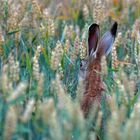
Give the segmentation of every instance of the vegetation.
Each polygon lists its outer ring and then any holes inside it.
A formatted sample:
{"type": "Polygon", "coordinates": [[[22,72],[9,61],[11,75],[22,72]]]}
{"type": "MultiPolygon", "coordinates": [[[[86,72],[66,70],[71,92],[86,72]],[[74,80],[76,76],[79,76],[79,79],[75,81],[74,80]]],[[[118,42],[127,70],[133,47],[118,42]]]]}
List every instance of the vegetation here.
{"type": "Polygon", "coordinates": [[[14,140],[18,139],[29,140],[33,139],[38,140],[96,140],[97,135],[100,140],[140,140],[140,99],[139,95],[140,91],[140,6],[140,0],[62,0],[23,0],[0,0],[1,5],[0,8],[0,140],[14,140]],[[81,60],[85,58],[87,53],[87,49],[88,27],[93,23],[99,24],[101,28],[101,35],[112,26],[113,21],[118,21],[118,32],[113,47],[112,51],[107,58],[103,58],[102,63],[102,71],[101,76],[106,86],[106,89],[103,94],[107,96],[107,102],[103,99],[101,103],[101,108],[99,111],[94,105],[87,118],[84,118],[80,105],[84,88],[84,83],[78,80],[78,75],[81,60]]]}

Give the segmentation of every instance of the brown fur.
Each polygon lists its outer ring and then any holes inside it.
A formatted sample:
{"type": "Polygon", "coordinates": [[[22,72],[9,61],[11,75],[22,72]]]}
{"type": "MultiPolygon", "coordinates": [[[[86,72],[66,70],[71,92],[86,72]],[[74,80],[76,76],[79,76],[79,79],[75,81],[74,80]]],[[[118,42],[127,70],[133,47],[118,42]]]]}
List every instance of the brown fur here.
{"type": "Polygon", "coordinates": [[[81,105],[81,107],[83,111],[85,116],[88,114],[90,109],[92,105],[95,105],[99,107],[100,109],[100,104],[102,96],[102,93],[104,89],[104,85],[103,83],[100,75],[101,71],[101,59],[103,55],[105,55],[107,56],[110,51],[112,47],[112,42],[114,42],[117,30],[117,22],[115,22],[111,28],[110,31],[106,32],[100,40],[98,44],[98,42],[100,30],[99,25],[95,24],[92,24],[89,28],[88,46],[89,48],[89,57],[90,63],[89,61],[88,65],[85,78],[85,94],[83,95],[83,99],[81,105]]]}
{"type": "Polygon", "coordinates": [[[101,72],[101,66],[100,61],[101,63],[101,57],[98,57],[96,58],[90,62],[89,67],[88,65],[88,70],[87,75],[85,81],[86,79],[86,85],[85,92],[81,105],[81,107],[86,117],[87,113],[88,115],[89,109],[90,109],[92,104],[96,104],[96,105],[100,106],[100,104],[102,93],[103,89],[104,91],[103,84],[100,74],[101,72]]]}

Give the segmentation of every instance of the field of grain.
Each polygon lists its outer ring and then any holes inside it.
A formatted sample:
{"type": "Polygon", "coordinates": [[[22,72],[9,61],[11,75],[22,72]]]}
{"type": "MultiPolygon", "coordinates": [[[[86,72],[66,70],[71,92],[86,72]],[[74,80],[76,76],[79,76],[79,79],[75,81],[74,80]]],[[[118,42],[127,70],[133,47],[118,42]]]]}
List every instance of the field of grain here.
{"type": "Polygon", "coordinates": [[[97,138],[101,140],[140,140],[140,7],[140,0],[0,0],[0,89],[0,140],[96,140],[97,138]],[[87,52],[88,48],[87,43],[89,26],[93,23],[99,24],[102,36],[110,28],[115,20],[118,24],[118,28],[116,38],[112,50],[108,56],[103,58],[101,64],[102,68],[101,77],[105,85],[104,95],[108,96],[107,100],[102,99],[100,110],[94,105],[85,119],[81,108],[81,102],[84,89],[84,83],[80,81],[78,75],[80,67],[81,61],[87,57],[87,52]]]}

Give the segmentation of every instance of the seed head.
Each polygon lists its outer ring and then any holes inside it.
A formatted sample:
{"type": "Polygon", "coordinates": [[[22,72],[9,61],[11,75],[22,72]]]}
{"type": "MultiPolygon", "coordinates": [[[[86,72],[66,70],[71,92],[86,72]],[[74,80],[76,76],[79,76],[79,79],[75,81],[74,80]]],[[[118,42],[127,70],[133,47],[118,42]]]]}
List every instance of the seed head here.
{"type": "Polygon", "coordinates": [[[6,117],[4,129],[4,139],[7,140],[11,140],[12,136],[16,129],[17,123],[17,115],[14,107],[13,106],[9,108],[7,112],[6,117]]]}
{"type": "Polygon", "coordinates": [[[26,108],[21,118],[22,122],[24,122],[24,123],[28,121],[30,118],[34,108],[35,103],[35,99],[30,99],[27,104],[26,108]]]}
{"type": "Polygon", "coordinates": [[[62,45],[60,41],[58,41],[56,45],[56,46],[52,52],[51,58],[51,62],[50,65],[51,63],[51,67],[54,71],[55,69],[56,71],[59,66],[61,62],[61,59],[63,54],[63,50],[62,45]]]}

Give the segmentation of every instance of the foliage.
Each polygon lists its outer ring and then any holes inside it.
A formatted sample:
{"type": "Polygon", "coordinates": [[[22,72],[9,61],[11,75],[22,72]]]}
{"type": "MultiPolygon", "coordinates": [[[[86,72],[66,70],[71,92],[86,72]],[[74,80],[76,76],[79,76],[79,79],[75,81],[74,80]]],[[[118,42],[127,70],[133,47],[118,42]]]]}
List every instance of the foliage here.
{"type": "Polygon", "coordinates": [[[139,8],[140,4],[139,0],[128,1],[118,0],[77,0],[48,1],[30,0],[1,0],[0,14],[0,138],[4,140],[27,139],[44,140],[89,140],[96,139],[97,135],[102,140],[134,139],[139,140],[140,136],[139,132],[140,128],[140,105],[139,101],[140,85],[140,13],[139,8]],[[88,26],[94,22],[98,23],[103,31],[101,34],[108,30],[113,20],[117,21],[119,25],[118,30],[118,34],[115,41],[112,52],[107,58],[102,60],[102,71],[101,75],[106,87],[104,94],[107,99],[102,101],[100,111],[94,105],[89,115],[85,120],[80,106],[84,85],[78,79],[78,74],[80,66],[80,62],[82,58],[86,57],[87,47],[88,26]]]}

